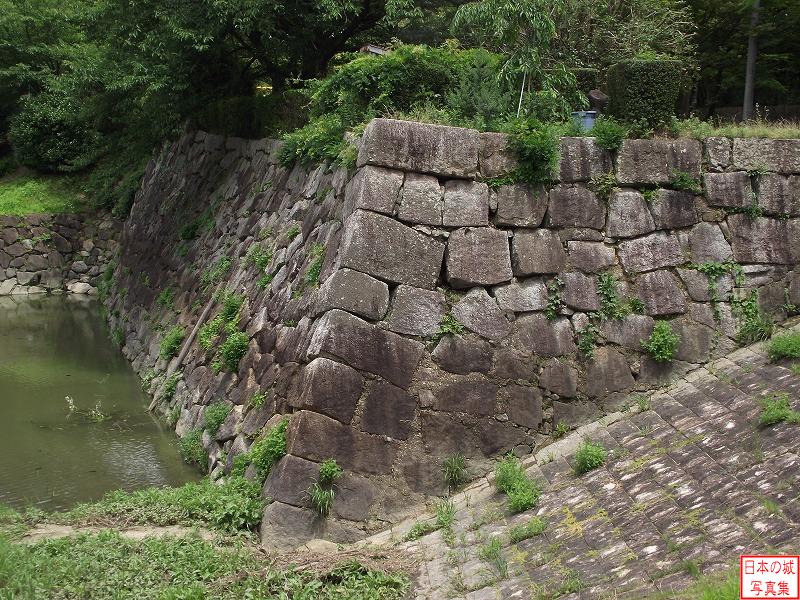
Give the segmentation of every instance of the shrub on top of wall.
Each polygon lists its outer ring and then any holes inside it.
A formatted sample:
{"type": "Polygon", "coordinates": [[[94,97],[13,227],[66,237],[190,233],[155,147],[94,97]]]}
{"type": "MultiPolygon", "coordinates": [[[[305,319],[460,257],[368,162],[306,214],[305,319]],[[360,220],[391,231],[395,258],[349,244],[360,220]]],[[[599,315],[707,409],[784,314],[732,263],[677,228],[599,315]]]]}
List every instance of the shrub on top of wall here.
{"type": "Polygon", "coordinates": [[[519,166],[515,173],[516,178],[531,184],[546,183],[552,180],[557,169],[560,155],[560,139],[559,132],[552,126],[542,123],[535,119],[515,121],[509,128],[509,143],[518,160],[519,166]]]}
{"type": "Polygon", "coordinates": [[[607,75],[607,89],[610,97],[608,108],[611,115],[633,125],[643,132],[661,127],[670,122],[675,115],[678,99],[686,81],[683,63],[677,60],[655,58],[651,59],[633,59],[622,61],[609,68],[607,75]]]}

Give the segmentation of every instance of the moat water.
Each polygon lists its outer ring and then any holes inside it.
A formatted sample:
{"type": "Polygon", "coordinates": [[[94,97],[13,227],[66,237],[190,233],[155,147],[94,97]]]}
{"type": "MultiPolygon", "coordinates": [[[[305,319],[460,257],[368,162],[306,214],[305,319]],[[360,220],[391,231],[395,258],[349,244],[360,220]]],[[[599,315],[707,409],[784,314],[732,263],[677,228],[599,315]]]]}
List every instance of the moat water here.
{"type": "Polygon", "coordinates": [[[98,499],[107,491],[118,489],[130,490],[155,485],[178,485],[198,477],[180,458],[174,434],[147,411],[148,398],[141,390],[139,380],[110,338],[97,301],[61,296],[21,298],[0,296],[0,503],[19,508],[31,506],[49,510],[68,508],[79,502],[98,499]]]}

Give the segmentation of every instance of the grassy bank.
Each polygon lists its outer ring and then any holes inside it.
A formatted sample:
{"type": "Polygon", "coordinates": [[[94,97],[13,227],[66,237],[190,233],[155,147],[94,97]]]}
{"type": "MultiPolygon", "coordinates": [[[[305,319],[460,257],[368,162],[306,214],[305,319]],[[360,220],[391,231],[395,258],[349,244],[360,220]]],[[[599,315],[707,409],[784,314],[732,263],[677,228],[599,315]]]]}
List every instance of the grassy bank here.
{"type": "Polygon", "coordinates": [[[85,201],[75,187],[70,179],[66,177],[16,174],[7,176],[0,179],[0,215],[20,215],[46,213],[71,213],[81,211],[85,206],[85,201]]]}

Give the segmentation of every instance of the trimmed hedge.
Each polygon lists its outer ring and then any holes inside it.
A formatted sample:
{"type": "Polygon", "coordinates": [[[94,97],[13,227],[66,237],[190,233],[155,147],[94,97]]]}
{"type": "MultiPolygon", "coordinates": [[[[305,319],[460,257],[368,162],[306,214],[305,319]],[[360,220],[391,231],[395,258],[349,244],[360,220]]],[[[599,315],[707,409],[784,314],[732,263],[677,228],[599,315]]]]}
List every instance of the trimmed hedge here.
{"type": "Polygon", "coordinates": [[[665,125],[675,116],[677,103],[686,81],[683,63],[673,59],[632,59],[619,62],[608,69],[607,84],[609,96],[609,112],[614,116],[643,130],[651,130],[665,125]]]}

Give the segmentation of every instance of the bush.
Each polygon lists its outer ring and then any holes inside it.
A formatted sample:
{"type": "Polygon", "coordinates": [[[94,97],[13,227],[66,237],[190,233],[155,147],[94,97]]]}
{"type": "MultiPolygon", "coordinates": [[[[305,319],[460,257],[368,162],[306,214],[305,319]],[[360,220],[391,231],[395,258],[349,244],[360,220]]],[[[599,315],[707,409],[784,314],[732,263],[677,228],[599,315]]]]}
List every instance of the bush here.
{"type": "Polygon", "coordinates": [[[248,459],[255,467],[261,481],[264,481],[274,465],[286,454],[286,431],[288,424],[288,419],[283,419],[279,424],[274,427],[262,438],[253,444],[248,453],[248,459]]]}
{"type": "Polygon", "coordinates": [[[11,119],[8,136],[14,150],[16,158],[20,164],[45,172],[71,172],[83,169],[95,160],[98,153],[99,135],[82,111],[80,106],[68,95],[56,92],[46,92],[23,100],[19,112],[11,119]]]}
{"type": "Polygon", "coordinates": [[[164,359],[170,359],[177,355],[183,342],[185,335],[185,331],[183,327],[177,324],[166,333],[160,344],[160,357],[164,359]]]}
{"type": "Polygon", "coordinates": [[[238,371],[239,362],[248,350],[250,337],[247,333],[237,331],[230,334],[222,344],[219,349],[222,365],[227,371],[232,372],[238,371]]]}
{"type": "Polygon", "coordinates": [[[515,175],[521,180],[531,184],[546,183],[551,181],[557,169],[560,155],[560,139],[557,131],[552,127],[533,119],[521,120],[513,122],[509,128],[509,145],[515,154],[519,164],[515,175]]]}
{"type": "Polygon", "coordinates": [[[599,70],[594,68],[573,68],[572,71],[576,80],[578,90],[585,95],[594,89],[598,89],[599,85],[599,70]]]}
{"type": "Polygon", "coordinates": [[[495,473],[495,482],[496,488],[507,496],[509,510],[513,513],[525,511],[536,506],[540,496],[540,490],[534,481],[527,477],[520,461],[512,454],[508,454],[498,463],[495,473]]]}
{"type": "Polygon", "coordinates": [[[762,412],[759,418],[759,425],[764,426],[774,425],[781,422],[792,423],[796,424],[800,422],[800,413],[792,409],[790,403],[788,393],[781,393],[762,399],[762,412]]]}
{"type": "Polygon", "coordinates": [[[224,402],[217,402],[206,407],[204,414],[204,420],[205,428],[213,437],[218,431],[221,426],[227,418],[231,410],[230,405],[224,402]]]}
{"type": "Polygon", "coordinates": [[[202,444],[202,430],[198,428],[190,431],[180,441],[179,446],[181,455],[184,461],[196,467],[203,473],[207,472],[208,464],[208,456],[202,444]]]}
{"type": "Polygon", "coordinates": [[[343,475],[343,471],[336,461],[335,459],[327,459],[320,464],[319,477],[319,481],[321,485],[331,485],[343,475]]]}
{"type": "Polygon", "coordinates": [[[282,165],[290,165],[296,161],[303,163],[320,162],[328,160],[335,160],[344,149],[347,143],[344,138],[347,127],[339,116],[334,114],[320,116],[306,125],[284,136],[284,143],[280,150],[278,158],[282,165]]]}
{"type": "Polygon", "coordinates": [[[509,535],[511,543],[517,543],[526,539],[537,536],[543,533],[547,526],[546,522],[542,519],[538,517],[534,517],[524,524],[513,526],[509,531],[509,535]]]}
{"type": "Polygon", "coordinates": [[[580,475],[597,468],[601,466],[605,463],[607,455],[606,450],[600,445],[586,439],[579,447],[576,452],[573,467],[575,474],[580,475]]]}
{"type": "Polygon", "coordinates": [[[655,325],[649,340],[642,342],[642,346],[656,362],[668,362],[674,359],[680,339],[667,321],[658,321],[655,325]]]}
{"type": "Polygon", "coordinates": [[[604,116],[600,116],[596,121],[589,134],[595,138],[598,145],[610,151],[617,151],[629,134],[628,128],[612,117],[604,116]]]}
{"type": "Polygon", "coordinates": [[[768,354],[771,360],[775,361],[783,358],[794,359],[800,359],[800,332],[791,332],[774,337],[770,342],[768,346],[768,354]]]}
{"type": "Polygon", "coordinates": [[[670,59],[630,59],[618,63],[609,68],[607,75],[607,85],[609,96],[608,110],[612,116],[631,124],[642,130],[650,130],[662,127],[671,122],[675,115],[678,100],[686,82],[683,64],[679,61],[670,59]]]}

